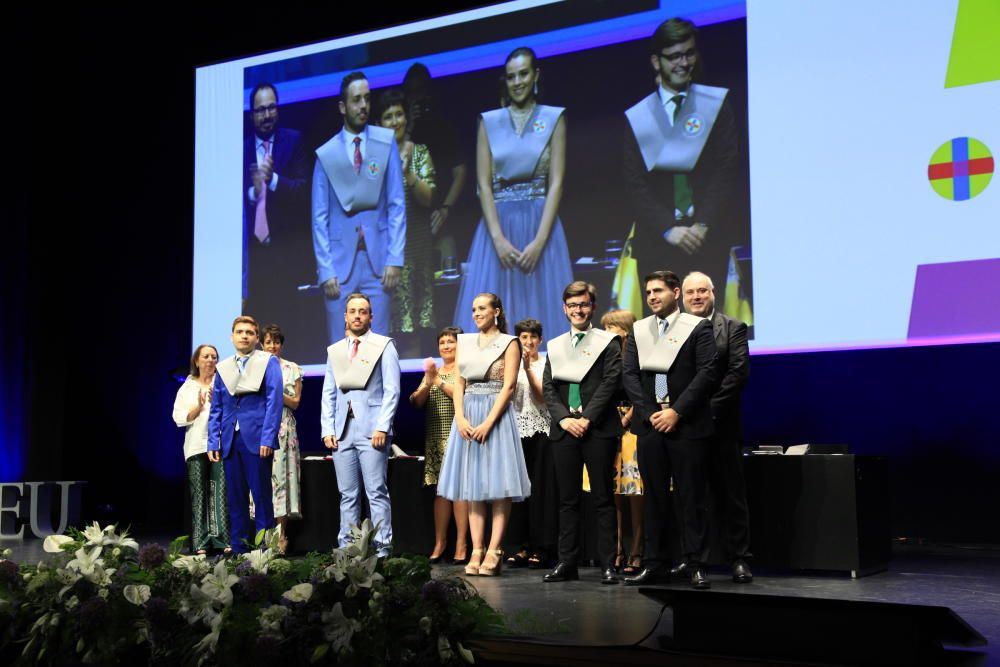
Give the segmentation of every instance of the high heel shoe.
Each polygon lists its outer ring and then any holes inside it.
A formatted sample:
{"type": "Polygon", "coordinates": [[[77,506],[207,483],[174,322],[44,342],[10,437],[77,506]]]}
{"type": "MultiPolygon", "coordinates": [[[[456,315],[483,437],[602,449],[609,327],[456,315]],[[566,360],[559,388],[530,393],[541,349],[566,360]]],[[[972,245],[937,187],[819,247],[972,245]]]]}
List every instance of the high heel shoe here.
{"type": "Polygon", "coordinates": [[[483,558],[484,549],[472,549],[469,559],[469,563],[465,566],[464,570],[467,575],[479,575],[481,572],[481,565],[483,558]]]}
{"type": "Polygon", "coordinates": [[[503,549],[497,549],[495,550],[488,550],[485,558],[479,568],[479,576],[500,576],[502,569],[503,559],[504,553],[503,549]]]}

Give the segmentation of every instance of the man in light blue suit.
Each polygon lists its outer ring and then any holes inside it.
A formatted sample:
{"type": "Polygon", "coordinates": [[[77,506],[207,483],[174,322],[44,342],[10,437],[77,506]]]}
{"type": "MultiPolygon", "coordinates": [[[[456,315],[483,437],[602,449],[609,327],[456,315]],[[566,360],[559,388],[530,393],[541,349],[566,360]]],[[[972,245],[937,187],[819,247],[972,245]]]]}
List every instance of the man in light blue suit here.
{"type": "Polygon", "coordinates": [[[350,525],[360,523],[359,487],[363,481],[373,521],[377,525],[376,544],[379,556],[388,556],[392,537],[391,512],[386,476],[393,421],[400,393],[400,371],[398,354],[392,339],[370,331],[373,314],[371,300],[361,292],[347,295],[344,317],[348,335],[327,349],[328,357],[321,404],[321,430],[325,447],[331,449],[340,495],[340,528],[337,542],[342,547],[349,543],[350,525]]]}
{"type": "Polygon", "coordinates": [[[398,284],[403,264],[406,229],[405,197],[399,152],[391,129],[368,125],[370,98],[368,81],[362,72],[354,72],[344,77],[341,83],[339,108],[344,118],[343,130],[317,149],[312,182],[312,230],[318,277],[326,302],[329,341],[333,342],[341,338],[340,318],[346,307],[346,299],[342,295],[357,292],[368,294],[374,310],[375,329],[385,332],[389,330],[390,293],[398,284]]]}
{"type": "Polygon", "coordinates": [[[232,339],[237,354],[219,363],[214,381],[208,425],[208,457],[213,463],[223,459],[230,521],[230,548],[233,553],[244,553],[258,531],[274,527],[271,478],[271,455],[278,446],[277,437],[283,408],[282,375],[279,362],[273,355],[258,349],[258,325],[252,317],[240,316],[235,319],[232,328],[232,339]],[[248,497],[252,497],[255,505],[255,527],[250,523],[248,497]]]}

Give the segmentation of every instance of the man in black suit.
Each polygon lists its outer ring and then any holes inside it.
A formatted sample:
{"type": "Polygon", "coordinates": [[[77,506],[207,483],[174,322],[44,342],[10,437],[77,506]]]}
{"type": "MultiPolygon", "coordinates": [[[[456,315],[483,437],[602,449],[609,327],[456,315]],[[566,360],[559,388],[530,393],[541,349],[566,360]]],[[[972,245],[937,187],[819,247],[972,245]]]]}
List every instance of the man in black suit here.
{"type": "MultiPolygon", "coordinates": [[[[721,313],[715,307],[714,286],[710,277],[700,272],[692,272],[685,277],[682,287],[683,303],[686,312],[706,319],[712,324],[717,350],[717,364],[722,378],[711,399],[711,409],[715,430],[709,453],[709,479],[714,501],[713,514],[721,530],[725,555],[732,565],[733,580],[737,583],[748,583],[752,581],[752,573],[746,561],[749,556],[749,519],[741,453],[742,437],[740,414],[740,396],[749,376],[749,353],[746,324],[721,313]]],[[[672,571],[683,571],[688,565],[683,563],[672,571]]]]}
{"type": "Polygon", "coordinates": [[[312,261],[312,243],[306,183],[306,170],[309,164],[301,134],[295,130],[279,127],[278,93],[274,85],[262,82],[252,90],[250,100],[254,132],[244,140],[244,167],[243,198],[245,203],[244,230],[245,312],[251,313],[260,321],[280,322],[285,330],[293,330],[299,305],[294,299],[296,285],[315,282],[312,261]]]}
{"type": "Polygon", "coordinates": [[[710,322],[679,311],[680,281],[671,271],[655,271],[644,278],[646,301],[653,314],[635,323],[627,344],[623,367],[623,385],[634,409],[631,430],[637,437],[639,467],[646,492],[646,541],[643,568],[639,574],[625,579],[627,585],[643,585],[668,580],[666,565],[670,561],[664,527],[672,515],[668,493],[671,476],[674,482],[681,550],[694,588],[709,588],[705,567],[707,556],[707,502],[706,471],[708,446],[713,433],[713,424],[709,401],[716,386],[716,347],[710,322]]]}
{"type": "Polygon", "coordinates": [[[658,83],[657,89],[626,112],[623,170],[625,189],[636,227],[632,248],[641,275],[664,265],[681,276],[697,268],[725,284],[730,246],[743,242],[746,231],[738,228],[729,209],[736,196],[739,174],[739,135],[732,103],[727,89],[695,83],[701,71],[702,58],[697,46],[697,29],[692,22],[674,17],[658,26],[650,40],[650,62],[658,83]]]}
{"type": "Polygon", "coordinates": [[[583,464],[586,464],[597,515],[598,545],[603,572],[601,582],[605,584],[618,584],[613,564],[616,547],[616,515],[614,503],[615,453],[622,428],[615,404],[621,376],[621,344],[618,336],[591,326],[596,307],[596,293],[594,285],[576,280],[563,291],[564,312],[571,326],[569,331],[549,341],[543,380],[545,400],[551,416],[550,437],[556,472],[559,500],[558,564],[542,579],[547,583],[578,579],[580,501],[583,464]]]}

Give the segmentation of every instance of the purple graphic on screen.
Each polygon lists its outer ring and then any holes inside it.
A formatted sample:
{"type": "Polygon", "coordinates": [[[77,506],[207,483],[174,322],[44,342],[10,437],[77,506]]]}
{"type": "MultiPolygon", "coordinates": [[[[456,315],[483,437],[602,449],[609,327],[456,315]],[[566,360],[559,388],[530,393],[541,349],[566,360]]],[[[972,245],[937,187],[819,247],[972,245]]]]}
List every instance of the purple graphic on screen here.
{"type": "Polygon", "coordinates": [[[1000,300],[997,295],[1000,284],[1000,258],[972,261],[919,265],[917,269],[908,332],[908,339],[1000,333],[1000,300]]]}

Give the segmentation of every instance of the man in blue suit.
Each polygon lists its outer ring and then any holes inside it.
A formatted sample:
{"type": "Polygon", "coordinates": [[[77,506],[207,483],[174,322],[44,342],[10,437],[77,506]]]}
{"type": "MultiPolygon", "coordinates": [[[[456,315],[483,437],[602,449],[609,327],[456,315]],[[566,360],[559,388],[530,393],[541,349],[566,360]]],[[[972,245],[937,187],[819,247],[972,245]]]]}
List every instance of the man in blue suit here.
{"type": "Polygon", "coordinates": [[[258,325],[252,317],[240,316],[235,319],[232,329],[232,340],[237,353],[218,364],[214,383],[208,426],[208,457],[213,463],[223,459],[230,520],[231,552],[244,553],[258,530],[274,528],[271,479],[271,455],[278,445],[277,438],[283,406],[281,369],[277,357],[258,349],[258,325]],[[248,496],[252,497],[255,505],[255,531],[251,532],[248,502],[248,496]]]}
{"type": "Polygon", "coordinates": [[[347,296],[344,318],[347,328],[347,336],[327,349],[328,358],[321,403],[321,428],[324,445],[331,450],[340,494],[340,528],[337,542],[342,547],[348,543],[351,525],[360,523],[359,492],[363,480],[373,521],[377,525],[376,544],[379,556],[388,556],[392,537],[391,512],[386,476],[393,421],[400,393],[400,371],[398,354],[392,339],[370,331],[373,314],[371,300],[363,294],[353,293],[347,296]]]}
{"type": "Polygon", "coordinates": [[[368,125],[370,94],[368,82],[363,72],[354,72],[344,77],[341,83],[339,108],[344,118],[343,130],[317,149],[312,182],[312,229],[318,276],[326,301],[329,342],[342,338],[341,317],[348,302],[342,295],[359,292],[369,295],[375,318],[374,328],[384,332],[389,330],[389,294],[398,284],[403,263],[406,228],[405,197],[399,152],[391,129],[368,125]]]}

